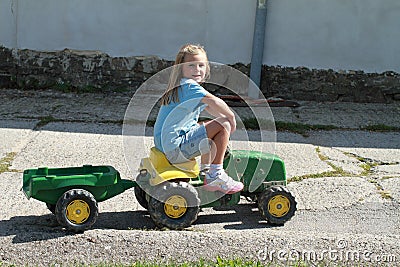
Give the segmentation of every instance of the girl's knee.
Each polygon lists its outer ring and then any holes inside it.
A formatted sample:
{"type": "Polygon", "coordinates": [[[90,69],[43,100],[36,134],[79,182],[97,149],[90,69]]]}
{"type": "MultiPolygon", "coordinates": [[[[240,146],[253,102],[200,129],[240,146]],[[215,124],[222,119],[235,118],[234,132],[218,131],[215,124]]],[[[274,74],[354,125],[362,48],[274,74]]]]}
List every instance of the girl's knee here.
{"type": "Polygon", "coordinates": [[[221,118],[221,120],[219,122],[221,126],[221,132],[222,130],[224,131],[229,135],[231,131],[231,126],[229,120],[226,118],[221,118]]]}
{"type": "Polygon", "coordinates": [[[223,134],[228,136],[229,138],[231,130],[231,126],[228,119],[224,118],[217,118],[212,121],[208,122],[206,122],[206,127],[208,135],[209,138],[213,139],[216,135],[220,135],[223,134]]]}

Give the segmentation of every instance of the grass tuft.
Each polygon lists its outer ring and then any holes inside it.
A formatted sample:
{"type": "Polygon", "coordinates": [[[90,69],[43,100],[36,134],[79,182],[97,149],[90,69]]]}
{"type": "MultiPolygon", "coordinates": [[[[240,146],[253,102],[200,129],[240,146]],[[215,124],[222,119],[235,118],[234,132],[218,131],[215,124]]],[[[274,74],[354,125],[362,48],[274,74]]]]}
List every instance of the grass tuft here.
{"type": "Polygon", "coordinates": [[[320,147],[316,147],[316,152],[319,158],[323,161],[327,163],[333,170],[334,171],[328,171],[320,173],[312,174],[308,174],[300,176],[295,176],[288,179],[288,183],[293,182],[297,182],[301,181],[305,179],[314,178],[333,177],[337,177],[354,176],[353,174],[345,171],[340,167],[339,167],[328,161],[329,159],[328,157],[321,153],[320,147]]]}
{"type": "Polygon", "coordinates": [[[313,125],[297,123],[285,122],[277,121],[275,122],[276,126],[276,130],[281,131],[287,131],[297,133],[307,137],[309,131],[328,131],[332,130],[339,129],[339,127],[332,125],[313,125]]]}
{"type": "Polygon", "coordinates": [[[1,159],[0,160],[0,173],[9,172],[17,172],[17,170],[11,169],[10,168],[11,164],[12,166],[12,162],[17,154],[16,152],[8,152],[5,157],[1,159]]]}
{"type": "Polygon", "coordinates": [[[374,125],[369,125],[360,129],[365,130],[377,132],[385,132],[400,131],[400,128],[398,127],[390,126],[382,124],[378,124],[374,125]]]}
{"type": "Polygon", "coordinates": [[[35,130],[36,130],[48,124],[48,123],[62,121],[62,120],[54,118],[53,116],[47,116],[39,118],[40,120],[36,125],[34,129],[35,130]]]}

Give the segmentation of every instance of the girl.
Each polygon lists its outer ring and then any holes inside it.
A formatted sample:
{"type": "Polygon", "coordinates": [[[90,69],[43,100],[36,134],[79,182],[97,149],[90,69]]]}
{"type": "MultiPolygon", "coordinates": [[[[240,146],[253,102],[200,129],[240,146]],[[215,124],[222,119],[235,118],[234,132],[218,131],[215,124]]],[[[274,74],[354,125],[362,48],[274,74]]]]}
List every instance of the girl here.
{"type": "Polygon", "coordinates": [[[204,188],[210,191],[219,191],[229,195],[243,190],[243,184],[234,180],[226,174],[223,168],[223,158],[228,145],[230,134],[236,130],[236,122],[234,114],[224,101],[206,91],[201,85],[210,75],[210,68],[206,52],[201,46],[189,44],[180,48],[175,61],[166,91],[161,99],[161,107],[157,117],[154,129],[154,140],[156,148],[163,152],[172,164],[191,160],[197,156],[202,155],[201,162],[201,169],[209,168],[205,175],[204,188]],[[199,116],[203,109],[216,118],[203,123],[198,123],[199,116]]]}

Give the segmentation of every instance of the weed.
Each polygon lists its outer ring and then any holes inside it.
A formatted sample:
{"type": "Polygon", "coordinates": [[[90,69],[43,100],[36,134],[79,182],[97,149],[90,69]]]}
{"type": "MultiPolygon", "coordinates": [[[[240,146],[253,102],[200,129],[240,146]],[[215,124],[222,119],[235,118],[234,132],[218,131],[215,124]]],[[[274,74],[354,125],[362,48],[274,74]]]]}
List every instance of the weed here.
{"type": "Polygon", "coordinates": [[[48,123],[62,121],[59,119],[57,119],[52,116],[45,116],[47,117],[43,117],[39,118],[40,120],[36,125],[34,128],[34,130],[36,130],[48,124],[48,123]]]}
{"type": "Polygon", "coordinates": [[[333,177],[337,177],[354,176],[354,175],[350,173],[345,171],[341,168],[337,166],[330,162],[325,162],[334,170],[332,171],[328,171],[320,173],[312,174],[308,174],[300,176],[295,176],[288,179],[288,183],[293,182],[297,182],[301,181],[305,179],[314,178],[333,177]]]}
{"type": "Polygon", "coordinates": [[[275,122],[277,131],[287,131],[297,133],[302,135],[306,137],[308,137],[308,132],[311,131],[328,131],[338,129],[339,127],[332,125],[310,125],[308,124],[294,123],[277,121],[275,122]]]}
{"type": "Polygon", "coordinates": [[[350,173],[345,171],[340,167],[339,167],[328,161],[330,159],[329,158],[321,153],[321,151],[320,147],[316,147],[316,152],[319,158],[327,164],[334,170],[332,171],[328,171],[320,173],[312,174],[307,174],[305,175],[292,177],[288,179],[288,183],[291,182],[297,182],[305,179],[312,178],[334,177],[354,176],[354,175],[350,173]]]}
{"type": "Polygon", "coordinates": [[[149,127],[154,127],[156,121],[154,120],[148,119],[146,122],[146,126],[149,127]]]}
{"type": "Polygon", "coordinates": [[[0,173],[9,172],[17,172],[17,170],[11,169],[10,168],[11,164],[12,166],[12,161],[13,161],[17,153],[15,152],[8,152],[5,157],[1,159],[0,160],[0,173]]]}
{"type": "Polygon", "coordinates": [[[392,198],[391,193],[390,195],[390,191],[384,190],[384,189],[381,185],[377,183],[376,185],[378,192],[381,196],[384,199],[391,200],[392,198]]]}
{"type": "Polygon", "coordinates": [[[52,89],[66,93],[72,92],[74,88],[71,84],[63,82],[56,82],[55,84],[51,86],[52,89]]]}
{"type": "Polygon", "coordinates": [[[368,176],[366,175],[370,174],[371,170],[371,165],[366,163],[361,164],[360,166],[363,170],[360,175],[361,176],[368,176]]]}
{"type": "Polygon", "coordinates": [[[389,126],[382,124],[378,124],[374,125],[369,125],[360,129],[365,130],[377,132],[385,132],[400,131],[400,129],[399,127],[389,126]]]}
{"type": "Polygon", "coordinates": [[[390,193],[390,191],[384,190],[384,188],[379,184],[377,180],[373,179],[370,179],[367,181],[375,185],[378,192],[384,200],[385,199],[389,200],[393,199],[393,198],[390,193]]]}
{"type": "MultiPolygon", "coordinates": [[[[338,127],[331,125],[313,125],[297,123],[277,121],[275,121],[275,126],[277,131],[287,131],[296,133],[300,134],[304,136],[308,136],[308,131],[325,130],[329,130],[338,129],[338,127]]],[[[273,128],[271,127],[274,123],[274,122],[269,120],[252,118],[247,118],[242,121],[246,129],[251,130],[260,130],[260,128],[266,129],[273,128]],[[261,124],[261,128],[260,125],[258,125],[261,124]]]]}
{"type": "Polygon", "coordinates": [[[400,178],[397,176],[385,176],[380,179],[382,180],[386,180],[396,178],[400,178]]]}
{"type": "Polygon", "coordinates": [[[316,152],[318,156],[320,159],[320,160],[325,161],[327,161],[329,158],[323,154],[322,155],[320,147],[316,147],[316,152]]]}
{"type": "MultiPolygon", "coordinates": [[[[212,261],[201,259],[195,262],[176,263],[172,261],[167,263],[162,263],[143,261],[139,261],[132,263],[128,265],[120,264],[107,264],[89,265],[95,267],[153,267],[232,267],[252,267],[271,266],[269,265],[265,265],[257,261],[252,261],[236,258],[238,259],[222,259],[221,257],[217,257],[216,261],[212,261]]],[[[299,265],[293,265],[293,267],[297,266],[299,265]]]]}

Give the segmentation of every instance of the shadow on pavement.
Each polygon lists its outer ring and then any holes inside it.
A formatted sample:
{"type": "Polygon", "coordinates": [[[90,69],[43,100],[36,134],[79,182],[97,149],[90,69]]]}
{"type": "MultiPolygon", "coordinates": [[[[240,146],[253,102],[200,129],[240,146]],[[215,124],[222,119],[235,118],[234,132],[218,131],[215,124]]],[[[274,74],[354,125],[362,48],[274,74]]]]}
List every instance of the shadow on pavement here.
{"type": "MultiPolygon", "coordinates": [[[[14,236],[12,242],[15,243],[22,243],[45,240],[55,239],[65,236],[74,235],[74,233],[67,231],[60,226],[53,214],[47,214],[38,216],[17,216],[13,217],[9,220],[4,220],[0,221],[0,236],[14,236]]],[[[223,229],[237,230],[276,227],[269,225],[263,221],[261,214],[257,211],[252,211],[253,205],[245,204],[241,204],[234,207],[223,209],[219,209],[210,213],[200,212],[197,220],[193,225],[224,224],[223,229]],[[225,213],[216,213],[222,211],[225,213]]],[[[95,224],[92,229],[134,230],[157,230],[147,211],[143,210],[137,211],[109,212],[100,213],[95,224]]]]}
{"type": "Polygon", "coordinates": [[[257,209],[255,209],[256,205],[254,204],[239,204],[231,207],[227,207],[209,208],[214,211],[210,212],[206,212],[207,208],[203,210],[205,212],[200,212],[197,221],[194,223],[197,225],[220,224],[224,224],[223,228],[233,230],[239,230],[263,228],[277,227],[272,225],[267,224],[265,220],[257,209]]]}
{"type": "MultiPolygon", "coordinates": [[[[4,220],[0,221],[0,236],[13,236],[13,243],[21,243],[44,240],[55,239],[61,237],[75,234],[75,233],[67,231],[60,226],[53,214],[45,214],[47,215],[33,216],[17,216],[13,217],[9,220],[4,220]]],[[[142,229],[155,229],[155,225],[145,211],[125,211],[123,212],[107,212],[99,213],[97,220],[92,229],[110,229],[119,230],[142,229]]]]}

